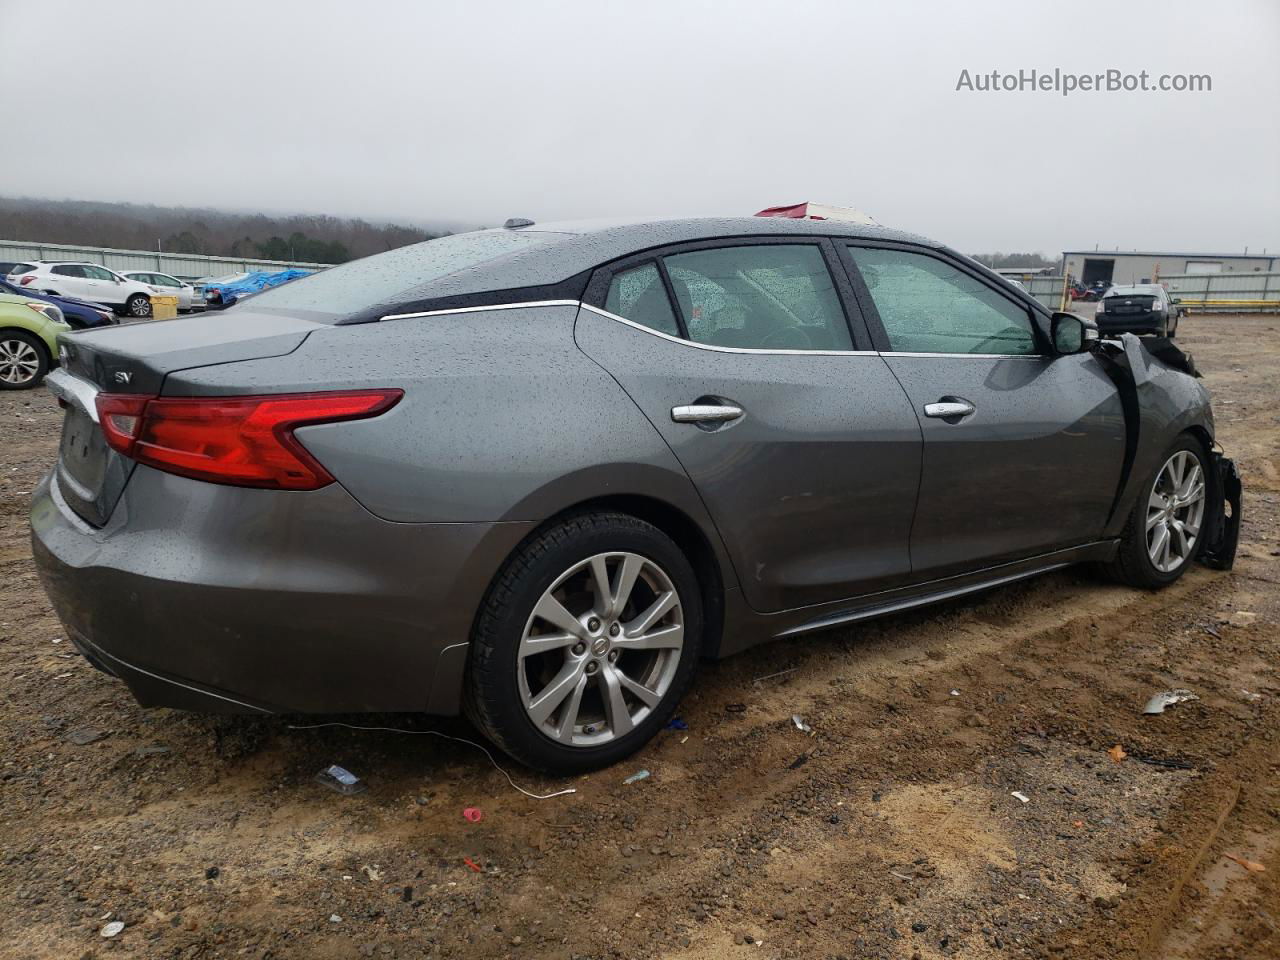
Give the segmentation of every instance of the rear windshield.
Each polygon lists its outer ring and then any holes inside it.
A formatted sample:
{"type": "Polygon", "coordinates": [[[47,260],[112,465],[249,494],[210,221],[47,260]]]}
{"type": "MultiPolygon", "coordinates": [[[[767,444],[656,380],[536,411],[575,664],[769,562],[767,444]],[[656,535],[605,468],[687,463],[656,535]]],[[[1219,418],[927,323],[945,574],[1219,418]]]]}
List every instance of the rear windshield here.
{"type": "Polygon", "coordinates": [[[1151,285],[1130,285],[1128,286],[1116,286],[1111,288],[1106,295],[1108,298],[1115,297],[1150,296],[1158,297],[1162,291],[1162,288],[1151,285]]]}
{"type": "Polygon", "coordinates": [[[327,269],[267,291],[253,298],[252,309],[315,312],[333,320],[383,303],[414,299],[412,292],[429,282],[488,261],[516,254],[557,234],[486,231],[448,236],[400,248],[327,269]]]}

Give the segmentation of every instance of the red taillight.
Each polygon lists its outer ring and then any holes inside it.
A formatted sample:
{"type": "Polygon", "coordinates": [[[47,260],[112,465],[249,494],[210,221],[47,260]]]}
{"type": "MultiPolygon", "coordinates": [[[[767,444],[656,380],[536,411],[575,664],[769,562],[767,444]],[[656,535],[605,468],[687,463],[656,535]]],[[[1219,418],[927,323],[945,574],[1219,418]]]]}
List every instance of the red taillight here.
{"type": "Polygon", "coordinates": [[[25,286],[31,283],[35,279],[35,275],[28,274],[20,277],[19,281],[21,286],[25,286]]]}
{"type": "Polygon", "coordinates": [[[168,472],[215,483],[289,490],[315,490],[335,480],[293,435],[293,430],[302,426],[377,416],[394,406],[404,394],[399,388],[361,391],[252,396],[176,398],[99,394],[97,400],[98,417],[109,446],[138,461],[168,472]]]}

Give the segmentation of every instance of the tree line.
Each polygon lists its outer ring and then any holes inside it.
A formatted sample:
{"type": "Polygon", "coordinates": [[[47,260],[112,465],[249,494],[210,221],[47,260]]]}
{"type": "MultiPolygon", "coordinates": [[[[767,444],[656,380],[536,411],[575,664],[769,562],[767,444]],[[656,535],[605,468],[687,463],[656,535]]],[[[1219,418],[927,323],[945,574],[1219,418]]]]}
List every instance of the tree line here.
{"type": "Polygon", "coordinates": [[[273,216],[253,213],[242,214],[206,209],[89,201],[65,201],[0,197],[0,239],[148,250],[159,248],[165,252],[327,263],[338,263],[444,235],[416,227],[318,215],[273,216]]]}

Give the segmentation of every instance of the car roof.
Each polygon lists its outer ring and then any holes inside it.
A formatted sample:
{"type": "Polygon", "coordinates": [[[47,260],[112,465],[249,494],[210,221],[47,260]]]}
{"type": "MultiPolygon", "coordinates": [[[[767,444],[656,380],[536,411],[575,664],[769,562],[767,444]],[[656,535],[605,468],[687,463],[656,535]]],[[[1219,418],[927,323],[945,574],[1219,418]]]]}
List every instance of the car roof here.
{"type": "Polygon", "coordinates": [[[1115,295],[1120,296],[1129,293],[1150,293],[1163,292],[1163,288],[1159,285],[1155,284],[1131,284],[1127,285],[1116,285],[1110,288],[1108,295],[1115,295]]]}
{"type": "MultiPolygon", "coordinates": [[[[703,240],[723,240],[769,236],[796,237],[849,237],[915,243],[942,249],[942,245],[919,236],[887,228],[840,221],[783,218],[737,217],[733,218],[693,218],[654,220],[581,220],[540,223],[514,228],[511,232],[540,234],[548,242],[531,244],[514,253],[483,262],[432,281],[430,295],[433,299],[509,289],[514,287],[557,284],[607,262],[671,244],[703,240]]],[[[485,232],[504,233],[508,228],[501,228],[485,232]]]]}

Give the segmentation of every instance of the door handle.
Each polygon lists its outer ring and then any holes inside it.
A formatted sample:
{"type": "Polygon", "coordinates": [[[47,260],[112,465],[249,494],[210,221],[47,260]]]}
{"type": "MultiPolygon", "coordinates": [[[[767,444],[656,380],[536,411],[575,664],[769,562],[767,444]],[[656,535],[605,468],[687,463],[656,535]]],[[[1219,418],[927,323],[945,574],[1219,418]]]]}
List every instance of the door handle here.
{"type": "Polygon", "coordinates": [[[676,406],[671,409],[671,417],[674,422],[681,423],[710,423],[731,421],[740,418],[744,412],[741,407],[725,404],[694,404],[690,405],[676,406]]]}
{"type": "Polygon", "coordinates": [[[948,420],[961,418],[973,414],[976,409],[973,404],[958,398],[944,398],[938,402],[926,404],[923,409],[926,417],[948,420]]]}

